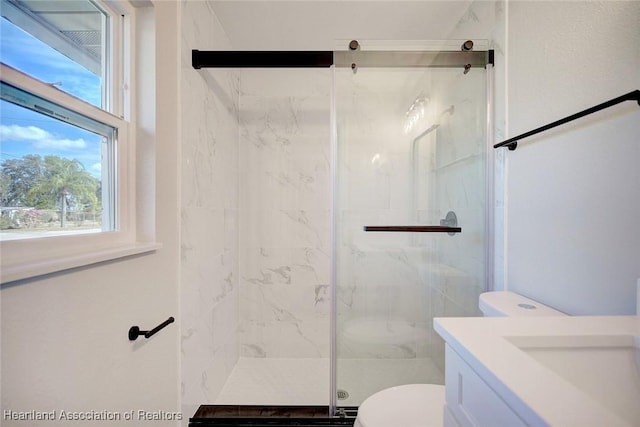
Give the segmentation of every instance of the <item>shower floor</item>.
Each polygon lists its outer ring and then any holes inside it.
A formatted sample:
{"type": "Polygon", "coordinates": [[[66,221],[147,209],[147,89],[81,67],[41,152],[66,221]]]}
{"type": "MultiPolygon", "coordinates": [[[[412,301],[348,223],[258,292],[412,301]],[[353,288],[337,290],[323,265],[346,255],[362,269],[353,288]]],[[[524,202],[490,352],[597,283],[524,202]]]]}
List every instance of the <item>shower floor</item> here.
{"type": "MultiPolygon", "coordinates": [[[[221,405],[329,405],[330,374],[329,359],[315,358],[301,359],[240,358],[214,404],[221,405]]],[[[444,384],[444,375],[430,359],[340,359],[338,363],[338,389],[348,391],[349,397],[337,402],[337,406],[358,406],[368,396],[382,389],[400,384],[421,383],[444,384]]]]}

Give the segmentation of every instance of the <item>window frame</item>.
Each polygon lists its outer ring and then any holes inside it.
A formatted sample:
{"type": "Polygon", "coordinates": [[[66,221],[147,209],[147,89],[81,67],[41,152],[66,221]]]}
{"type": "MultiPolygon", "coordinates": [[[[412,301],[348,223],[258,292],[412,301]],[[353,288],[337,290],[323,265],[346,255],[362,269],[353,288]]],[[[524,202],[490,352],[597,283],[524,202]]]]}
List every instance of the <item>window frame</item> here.
{"type": "Polygon", "coordinates": [[[125,2],[117,2],[93,0],[111,16],[108,33],[110,49],[106,73],[111,76],[106,107],[112,112],[103,110],[9,66],[0,63],[0,79],[13,86],[117,129],[117,140],[115,144],[115,180],[116,230],[96,233],[36,237],[0,241],[1,284],[155,250],[161,246],[155,242],[155,232],[147,233],[142,240],[138,237],[138,221],[143,220],[137,215],[136,182],[136,124],[134,111],[135,91],[132,87],[135,80],[136,39],[135,26],[135,8],[125,2]]]}

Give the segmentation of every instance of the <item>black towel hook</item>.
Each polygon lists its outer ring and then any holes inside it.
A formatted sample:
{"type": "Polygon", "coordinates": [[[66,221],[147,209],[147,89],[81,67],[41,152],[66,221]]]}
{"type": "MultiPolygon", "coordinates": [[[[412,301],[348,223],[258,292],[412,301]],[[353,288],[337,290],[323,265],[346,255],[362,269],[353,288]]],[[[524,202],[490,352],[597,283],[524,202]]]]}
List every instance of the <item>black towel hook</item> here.
{"type": "Polygon", "coordinates": [[[140,335],[144,335],[145,338],[149,338],[156,333],[168,325],[174,322],[176,320],[172,317],[169,317],[168,319],[156,327],[149,331],[141,331],[138,326],[133,326],[129,329],[128,336],[129,340],[133,341],[137,339],[140,335]]]}

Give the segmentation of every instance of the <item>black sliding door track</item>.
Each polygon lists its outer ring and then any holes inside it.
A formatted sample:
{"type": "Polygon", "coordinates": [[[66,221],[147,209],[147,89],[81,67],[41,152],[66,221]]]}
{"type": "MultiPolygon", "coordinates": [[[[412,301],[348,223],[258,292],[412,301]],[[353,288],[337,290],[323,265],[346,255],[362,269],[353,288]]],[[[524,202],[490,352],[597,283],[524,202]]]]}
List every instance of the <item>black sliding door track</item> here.
{"type": "Polygon", "coordinates": [[[318,68],[329,68],[333,63],[333,51],[206,51],[192,50],[192,65],[194,69],[209,68],[318,68]]]}
{"type": "Polygon", "coordinates": [[[449,67],[484,67],[488,64],[493,64],[493,51],[346,51],[208,51],[192,50],[192,65],[193,69],[210,68],[328,68],[334,65],[338,67],[449,67]]]}

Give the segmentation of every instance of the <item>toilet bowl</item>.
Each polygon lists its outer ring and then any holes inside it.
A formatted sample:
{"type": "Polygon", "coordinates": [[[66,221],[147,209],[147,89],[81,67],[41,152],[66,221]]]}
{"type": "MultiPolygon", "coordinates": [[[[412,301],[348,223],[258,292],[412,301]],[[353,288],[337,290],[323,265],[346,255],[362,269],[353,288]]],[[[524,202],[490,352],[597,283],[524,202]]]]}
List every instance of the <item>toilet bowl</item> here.
{"type": "Polygon", "coordinates": [[[429,384],[410,384],[385,389],[370,396],[360,405],[354,427],[443,427],[443,407],[445,403],[445,397],[444,386],[429,384]]]}
{"type": "MultiPolygon", "coordinates": [[[[371,395],[360,405],[354,427],[442,427],[443,423],[445,396],[445,387],[441,385],[427,384],[410,384],[388,388],[371,395]]],[[[485,317],[528,316],[565,316],[566,314],[515,293],[506,291],[499,292],[487,292],[480,295],[479,304],[480,309],[485,317]]]]}

